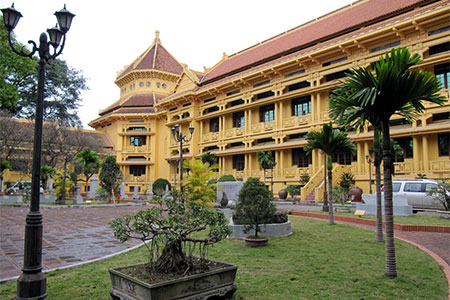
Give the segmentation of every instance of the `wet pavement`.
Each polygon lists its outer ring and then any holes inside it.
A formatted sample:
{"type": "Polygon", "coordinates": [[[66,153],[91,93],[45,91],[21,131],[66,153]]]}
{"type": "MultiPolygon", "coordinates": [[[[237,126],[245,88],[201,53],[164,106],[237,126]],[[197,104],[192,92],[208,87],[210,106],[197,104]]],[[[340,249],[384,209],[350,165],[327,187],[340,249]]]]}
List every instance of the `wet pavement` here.
{"type": "MultiPolygon", "coordinates": [[[[123,243],[114,238],[112,231],[108,224],[112,219],[128,213],[135,213],[140,210],[147,209],[149,206],[130,206],[81,207],[77,208],[41,207],[43,218],[43,259],[42,263],[44,271],[76,265],[104,258],[125,251],[141,244],[141,242],[136,240],[123,243]]],[[[6,206],[2,205],[0,209],[0,282],[10,279],[21,274],[21,269],[23,262],[23,243],[25,218],[29,207],[6,206]]],[[[395,236],[412,242],[435,254],[450,266],[450,233],[411,232],[395,231],[395,236]]],[[[322,209],[317,206],[287,205],[280,205],[279,208],[300,211],[309,211],[313,212],[322,209]]],[[[374,226],[361,225],[352,223],[348,224],[374,230],[374,226]]]]}

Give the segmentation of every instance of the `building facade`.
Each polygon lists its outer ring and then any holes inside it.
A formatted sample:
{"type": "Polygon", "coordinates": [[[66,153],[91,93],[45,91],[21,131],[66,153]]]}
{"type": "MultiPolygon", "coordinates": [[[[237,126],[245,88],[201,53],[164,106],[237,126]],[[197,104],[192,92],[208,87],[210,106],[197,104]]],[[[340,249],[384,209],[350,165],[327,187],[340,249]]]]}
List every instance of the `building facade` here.
{"type": "MultiPolygon", "coordinates": [[[[133,192],[136,184],[142,193],[148,191],[148,184],[158,178],[165,178],[173,182],[178,179],[177,161],[181,147],[173,139],[171,128],[178,123],[183,134],[190,137],[189,126],[195,127],[191,141],[183,144],[184,158],[198,157],[207,150],[219,156],[219,175],[232,174],[237,178],[264,177],[255,152],[271,150],[277,163],[273,171],[274,192],[292,184],[298,184],[301,174],[308,173],[311,179],[301,195],[305,197],[314,191],[316,195],[322,194],[323,155],[317,151],[308,156],[303,149],[307,132],[320,130],[323,124],[331,121],[328,110],[329,94],[339,83],[348,69],[360,67],[371,68],[373,62],[391,48],[406,47],[413,54],[419,54],[424,60],[417,68],[435,73],[442,83],[442,94],[449,99],[450,71],[450,27],[449,20],[450,8],[449,1],[404,0],[400,1],[376,0],[360,0],[230,56],[225,55],[216,65],[202,72],[193,71],[179,62],[162,46],[158,31],[152,45],[131,64],[119,73],[115,82],[120,89],[120,99],[100,112],[100,116],[89,124],[97,130],[108,135],[125,177],[126,192],[133,192]]],[[[425,103],[426,111],[416,120],[411,123],[399,117],[394,117],[391,122],[391,135],[404,150],[404,155],[395,157],[395,176],[399,178],[412,178],[424,173],[429,179],[450,175],[450,105],[448,101],[442,106],[425,103]]],[[[367,125],[364,130],[347,132],[357,146],[357,154],[341,153],[333,158],[337,164],[333,171],[336,181],[343,171],[351,172],[356,178],[357,184],[367,193],[369,189],[369,170],[370,148],[373,142],[373,128],[367,125]]]]}

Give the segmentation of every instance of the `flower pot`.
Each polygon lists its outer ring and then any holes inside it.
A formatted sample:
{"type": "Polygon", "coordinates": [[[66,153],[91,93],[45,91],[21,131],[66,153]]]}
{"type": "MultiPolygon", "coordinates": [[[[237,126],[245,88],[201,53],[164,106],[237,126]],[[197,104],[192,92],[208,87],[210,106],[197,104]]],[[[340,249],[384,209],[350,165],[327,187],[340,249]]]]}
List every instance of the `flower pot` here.
{"type": "Polygon", "coordinates": [[[280,200],[284,200],[286,199],[288,195],[287,191],[283,190],[280,190],[278,193],[280,200]]]}
{"type": "Polygon", "coordinates": [[[197,274],[184,276],[184,277],[156,283],[148,283],[127,275],[123,271],[128,268],[133,268],[140,265],[136,265],[109,270],[112,283],[110,294],[113,299],[128,300],[138,300],[142,299],[151,300],[161,300],[182,299],[186,300],[199,299],[208,299],[213,296],[220,297],[231,297],[237,287],[234,283],[237,269],[237,266],[221,263],[221,268],[212,270],[197,274]]]}
{"type": "Polygon", "coordinates": [[[260,247],[267,246],[268,244],[268,239],[262,237],[256,238],[252,237],[254,238],[244,238],[246,246],[253,247],[260,247]]]}

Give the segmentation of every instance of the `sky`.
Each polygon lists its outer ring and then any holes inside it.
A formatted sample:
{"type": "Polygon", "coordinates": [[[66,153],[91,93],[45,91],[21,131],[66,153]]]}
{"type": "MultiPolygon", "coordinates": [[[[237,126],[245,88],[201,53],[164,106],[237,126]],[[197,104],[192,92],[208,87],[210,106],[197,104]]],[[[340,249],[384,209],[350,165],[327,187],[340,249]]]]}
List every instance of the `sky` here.
{"type": "MultiPolygon", "coordinates": [[[[314,1],[296,0],[228,0],[224,1],[212,0],[161,0],[157,1],[145,0],[111,1],[103,0],[14,0],[14,7],[23,15],[14,31],[17,39],[25,45],[29,39],[38,42],[40,33],[56,25],[56,18],[53,14],[64,6],[75,15],[71,28],[66,36],[66,43],[63,52],[58,58],[65,60],[72,67],[81,71],[87,79],[88,91],[82,92],[83,103],[78,112],[84,128],[91,128],[86,124],[98,117],[98,112],[119,99],[120,90],[114,83],[117,73],[130,64],[151,45],[155,37],[155,31],[159,29],[161,44],[181,63],[187,64],[190,69],[201,71],[212,66],[221,60],[224,52],[230,55],[356,1],[357,0],[318,0],[314,1]]],[[[0,0],[0,8],[11,7],[11,1],[0,0]]]]}

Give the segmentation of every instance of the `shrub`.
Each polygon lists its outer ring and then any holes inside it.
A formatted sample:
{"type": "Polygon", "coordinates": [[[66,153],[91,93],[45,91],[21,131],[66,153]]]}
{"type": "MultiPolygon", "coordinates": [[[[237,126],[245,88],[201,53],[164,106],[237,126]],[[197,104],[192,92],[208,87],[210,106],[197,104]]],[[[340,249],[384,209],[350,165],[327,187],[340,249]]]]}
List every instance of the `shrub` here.
{"type": "Polygon", "coordinates": [[[300,186],[298,185],[288,185],[285,190],[288,192],[291,197],[293,197],[297,195],[300,195],[300,186]]]}
{"type": "Polygon", "coordinates": [[[236,217],[244,223],[244,232],[248,233],[251,229],[255,231],[255,236],[258,237],[259,225],[270,223],[276,210],[275,205],[271,202],[273,199],[273,195],[266,187],[263,182],[260,182],[258,178],[254,178],[250,177],[244,184],[239,193],[238,200],[239,198],[235,213],[236,217]]]}
{"type": "Polygon", "coordinates": [[[300,186],[304,186],[308,183],[310,179],[310,175],[308,173],[305,173],[301,174],[299,182],[300,182],[300,186]]]}
{"type": "Polygon", "coordinates": [[[233,175],[229,174],[224,174],[226,175],[222,175],[219,179],[218,182],[223,182],[236,181],[236,180],[233,175]]]}
{"type": "Polygon", "coordinates": [[[167,179],[159,178],[153,183],[152,187],[153,193],[157,195],[162,196],[164,193],[166,189],[166,186],[168,186],[169,190],[171,190],[171,186],[170,182],[167,179]]]}

